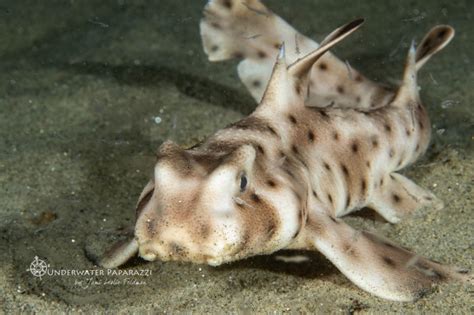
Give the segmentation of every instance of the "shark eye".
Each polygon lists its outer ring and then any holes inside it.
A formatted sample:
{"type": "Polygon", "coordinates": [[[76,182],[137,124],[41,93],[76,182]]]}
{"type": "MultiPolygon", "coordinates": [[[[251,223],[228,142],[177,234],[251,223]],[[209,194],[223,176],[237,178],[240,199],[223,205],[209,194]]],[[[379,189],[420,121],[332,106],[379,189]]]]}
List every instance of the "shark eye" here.
{"type": "Polygon", "coordinates": [[[241,192],[245,191],[245,190],[247,186],[248,181],[246,176],[244,175],[246,174],[242,174],[240,178],[240,190],[241,192]]]}

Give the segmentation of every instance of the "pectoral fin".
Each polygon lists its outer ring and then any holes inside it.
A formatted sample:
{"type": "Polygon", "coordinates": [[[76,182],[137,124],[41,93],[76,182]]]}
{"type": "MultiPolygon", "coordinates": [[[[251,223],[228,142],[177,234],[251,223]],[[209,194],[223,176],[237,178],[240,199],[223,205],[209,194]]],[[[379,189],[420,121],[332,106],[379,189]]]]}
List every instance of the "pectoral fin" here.
{"type": "Polygon", "coordinates": [[[103,256],[98,263],[101,267],[108,268],[116,268],[124,264],[133,257],[137,255],[138,251],[138,245],[137,241],[133,238],[118,242],[111,247],[103,256]]]}
{"type": "Polygon", "coordinates": [[[368,232],[355,230],[341,220],[332,218],[325,214],[312,212],[310,216],[306,229],[307,242],[322,253],[347,277],[355,284],[361,288],[375,295],[386,299],[398,301],[411,301],[419,298],[430,291],[435,284],[454,279],[472,282],[473,278],[467,271],[445,266],[415,254],[368,232]]]}

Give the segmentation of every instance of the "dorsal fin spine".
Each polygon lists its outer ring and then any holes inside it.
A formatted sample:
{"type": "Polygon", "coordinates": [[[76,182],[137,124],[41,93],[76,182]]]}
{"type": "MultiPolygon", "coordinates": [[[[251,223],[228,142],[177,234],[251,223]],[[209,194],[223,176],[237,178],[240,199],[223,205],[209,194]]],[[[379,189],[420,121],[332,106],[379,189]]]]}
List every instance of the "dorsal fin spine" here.
{"type": "Polygon", "coordinates": [[[393,106],[402,107],[407,106],[410,100],[418,100],[419,97],[417,81],[416,55],[415,43],[414,39],[412,41],[407,56],[404,70],[403,79],[402,83],[398,90],[395,98],[393,102],[392,101],[393,106]]]}

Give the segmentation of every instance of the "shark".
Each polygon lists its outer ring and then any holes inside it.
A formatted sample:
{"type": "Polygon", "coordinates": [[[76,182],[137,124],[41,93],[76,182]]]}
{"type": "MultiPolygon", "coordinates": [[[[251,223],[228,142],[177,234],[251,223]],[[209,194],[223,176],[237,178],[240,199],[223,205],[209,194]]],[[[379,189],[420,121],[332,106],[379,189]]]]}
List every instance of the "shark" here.
{"type": "Polygon", "coordinates": [[[203,48],[211,62],[239,58],[238,75],[258,104],[250,115],[220,130],[192,147],[186,148],[167,140],[159,147],[153,175],[137,200],[134,236],[117,244],[104,254],[99,263],[102,267],[117,268],[137,254],[145,260],[180,261],[216,266],[257,255],[270,254],[282,249],[318,250],[358,287],[381,298],[397,301],[413,301],[425,295],[435,284],[453,280],[473,283],[473,277],[467,270],[450,266],[428,259],[371,232],[358,230],[345,223],[342,217],[368,206],[390,223],[396,223],[423,207],[443,208],[443,203],[430,192],[398,172],[414,162],[427,150],[431,131],[429,117],[418,91],[417,73],[430,57],[445,47],[454,36],[454,29],[447,25],[438,25],[431,29],[417,46],[413,41],[408,51],[401,85],[394,90],[370,80],[328,51],[362,26],[364,19],[357,19],[337,28],[319,43],[303,35],[257,0],[236,1],[228,0],[211,0],[206,4],[200,26],[203,48]]]}

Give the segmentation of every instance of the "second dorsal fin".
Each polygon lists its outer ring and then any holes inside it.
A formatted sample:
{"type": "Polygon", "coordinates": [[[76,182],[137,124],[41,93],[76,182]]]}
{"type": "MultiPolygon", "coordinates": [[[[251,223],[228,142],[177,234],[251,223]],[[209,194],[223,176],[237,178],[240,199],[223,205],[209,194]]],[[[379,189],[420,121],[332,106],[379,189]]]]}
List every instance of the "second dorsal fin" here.
{"type": "Polygon", "coordinates": [[[445,25],[439,25],[432,28],[425,36],[416,48],[414,42],[411,44],[406,61],[402,84],[398,90],[396,97],[392,104],[399,107],[407,106],[411,102],[406,102],[409,100],[418,99],[417,72],[434,54],[441,50],[450,42],[454,35],[454,30],[452,27],[445,25]]]}
{"type": "Polygon", "coordinates": [[[336,44],[345,38],[359,28],[363,23],[365,19],[357,19],[338,28],[332,32],[321,42],[319,47],[310,53],[291,64],[288,69],[292,76],[298,79],[301,79],[306,76],[311,68],[318,59],[326,52],[336,44]]]}

